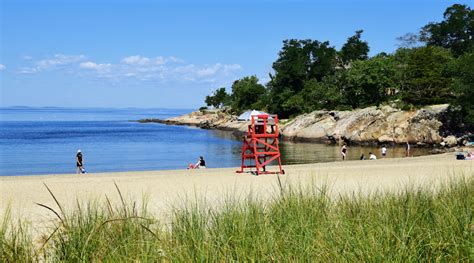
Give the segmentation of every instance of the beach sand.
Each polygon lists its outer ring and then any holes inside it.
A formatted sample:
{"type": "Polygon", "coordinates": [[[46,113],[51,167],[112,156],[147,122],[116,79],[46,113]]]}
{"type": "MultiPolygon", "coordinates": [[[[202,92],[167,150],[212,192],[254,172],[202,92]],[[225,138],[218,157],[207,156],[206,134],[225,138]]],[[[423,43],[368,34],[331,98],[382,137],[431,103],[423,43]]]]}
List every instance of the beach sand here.
{"type": "MultiPolygon", "coordinates": [[[[140,201],[145,194],[149,202],[149,210],[159,217],[166,218],[172,206],[178,206],[187,200],[205,199],[211,204],[217,204],[228,196],[244,197],[251,193],[262,198],[267,198],[278,190],[277,174],[255,176],[248,173],[239,174],[235,172],[237,168],[219,169],[151,171],[130,172],[94,173],[83,175],[70,174],[27,176],[0,176],[1,201],[0,206],[0,218],[10,205],[13,217],[20,217],[38,226],[54,218],[52,212],[35,204],[40,203],[56,208],[54,201],[43,184],[47,184],[58,200],[66,207],[74,207],[77,199],[81,202],[89,200],[105,200],[105,195],[118,204],[120,200],[114,183],[116,183],[127,200],[140,201]]],[[[402,190],[408,185],[415,187],[424,186],[433,187],[453,177],[474,176],[473,161],[463,161],[455,160],[454,153],[446,154],[408,158],[384,159],[373,161],[351,161],[283,166],[287,174],[279,176],[283,185],[319,186],[327,184],[333,196],[340,194],[357,192],[372,193],[379,190],[392,191],[402,190]]]]}

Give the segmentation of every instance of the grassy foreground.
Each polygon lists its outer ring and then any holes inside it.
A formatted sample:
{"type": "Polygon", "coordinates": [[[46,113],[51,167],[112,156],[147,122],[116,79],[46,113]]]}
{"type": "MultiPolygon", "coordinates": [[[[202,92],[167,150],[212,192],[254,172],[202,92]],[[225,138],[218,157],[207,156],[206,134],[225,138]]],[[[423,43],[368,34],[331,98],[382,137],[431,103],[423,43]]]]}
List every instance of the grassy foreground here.
{"type": "MultiPolygon", "coordinates": [[[[398,193],[375,193],[369,196],[361,194],[329,198],[327,188],[285,188],[269,201],[263,202],[249,195],[245,201],[239,201],[228,198],[220,205],[211,207],[199,202],[190,203],[174,210],[170,225],[164,225],[147,212],[146,201],[141,204],[127,202],[121,197],[122,204],[113,206],[107,198],[105,203],[91,202],[77,205],[72,211],[66,211],[51,193],[57,204],[54,208],[39,204],[53,213],[57,219],[49,231],[39,241],[33,240],[28,224],[11,220],[8,211],[2,222],[0,232],[0,262],[58,261],[268,261],[470,261],[474,260],[474,222],[473,218],[474,200],[474,177],[467,177],[446,183],[436,190],[430,189],[413,189],[409,187],[398,193]]],[[[122,196],[117,186],[118,194],[122,196]]]]}

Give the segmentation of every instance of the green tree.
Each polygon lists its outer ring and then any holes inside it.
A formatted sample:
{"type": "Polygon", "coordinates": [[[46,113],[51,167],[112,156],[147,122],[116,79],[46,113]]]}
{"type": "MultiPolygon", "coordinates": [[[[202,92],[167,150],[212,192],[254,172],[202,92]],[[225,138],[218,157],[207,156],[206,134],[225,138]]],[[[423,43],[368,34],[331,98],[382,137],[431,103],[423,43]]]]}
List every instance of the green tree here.
{"type": "Polygon", "coordinates": [[[363,32],[363,30],[357,30],[353,36],[349,37],[339,52],[339,56],[342,61],[343,65],[347,65],[352,61],[363,60],[367,60],[368,58],[369,47],[368,42],[361,40],[361,35],[363,32]]]}
{"type": "Polygon", "coordinates": [[[308,51],[309,60],[308,69],[308,73],[305,80],[314,79],[321,81],[325,77],[334,73],[336,66],[336,57],[337,53],[334,47],[330,46],[329,41],[323,42],[315,41],[311,41],[305,46],[308,51]]]}
{"type": "Polygon", "coordinates": [[[394,58],[391,56],[379,55],[365,61],[354,61],[351,66],[347,71],[347,85],[346,92],[347,100],[353,108],[360,107],[364,107],[373,105],[377,105],[388,100],[389,96],[393,94],[398,90],[397,75],[397,67],[394,58]]]}
{"type": "Polygon", "coordinates": [[[453,71],[455,76],[455,80],[453,83],[453,87],[457,96],[455,104],[462,106],[462,110],[461,110],[465,124],[467,124],[467,129],[474,130],[474,63],[474,53],[470,52],[472,53],[467,53],[457,59],[454,64],[453,71]]]}
{"type": "Polygon", "coordinates": [[[452,100],[454,94],[451,85],[452,78],[448,69],[448,65],[452,59],[450,52],[444,48],[428,46],[413,49],[403,54],[402,58],[400,67],[402,68],[401,91],[402,100],[413,105],[426,105],[440,103],[446,103],[452,100]]]}
{"type": "Polygon", "coordinates": [[[428,46],[439,46],[451,49],[454,55],[459,56],[473,48],[474,44],[474,10],[472,10],[467,5],[455,4],[446,9],[444,13],[444,20],[438,23],[429,23],[421,29],[420,36],[421,40],[427,43],[428,46]]]}
{"type": "Polygon", "coordinates": [[[305,86],[301,94],[303,101],[304,108],[303,109],[304,112],[310,112],[315,110],[319,110],[323,109],[330,110],[336,109],[342,102],[342,97],[341,90],[337,82],[337,75],[331,75],[325,77],[320,83],[316,79],[312,79],[305,82],[305,86]]]}
{"type": "Polygon", "coordinates": [[[212,95],[206,96],[205,101],[206,105],[208,106],[212,106],[215,108],[220,108],[223,106],[229,105],[230,103],[230,99],[231,99],[230,95],[226,92],[225,87],[222,87],[214,91],[212,95]]]}
{"type": "Polygon", "coordinates": [[[312,79],[321,80],[326,76],[334,73],[336,64],[336,50],[330,46],[329,42],[321,42],[314,40],[299,40],[293,39],[284,41],[283,49],[279,53],[279,57],[273,64],[273,68],[275,72],[268,84],[270,92],[268,101],[271,111],[285,117],[296,114],[301,113],[302,109],[299,104],[302,98],[298,94],[303,90],[305,81],[312,79]]]}
{"type": "Polygon", "coordinates": [[[239,113],[247,109],[260,108],[262,107],[261,100],[266,95],[266,90],[264,86],[258,83],[259,79],[255,76],[248,76],[234,82],[232,86],[232,107],[233,111],[239,113]]]}

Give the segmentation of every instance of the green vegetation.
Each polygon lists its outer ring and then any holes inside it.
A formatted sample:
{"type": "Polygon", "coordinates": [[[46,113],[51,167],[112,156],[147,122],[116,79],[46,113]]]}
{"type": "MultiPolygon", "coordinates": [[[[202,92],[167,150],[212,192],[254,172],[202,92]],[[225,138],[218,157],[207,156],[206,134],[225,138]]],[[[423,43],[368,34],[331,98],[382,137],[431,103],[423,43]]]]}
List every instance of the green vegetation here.
{"type": "Polygon", "coordinates": [[[174,210],[170,225],[161,224],[147,211],[146,202],[140,205],[122,200],[121,205],[113,206],[108,200],[102,205],[92,202],[85,205],[78,204],[74,210],[69,212],[56,201],[58,208],[47,207],[57,218],[56,223],[40,242],[33,244],[29,229],[25,225],[11,222],[9,217],[4,219],[1,230],[1,247],[0,262],[13,262],[46,261],[51,262],[68,261],[98,261],[102,262],[157,261],[189,262],[202,261],[314,261],[373,262],[386,261],[409,262],[422,261],[470,261],[473,257],[474,237],[473,233],[474,219],[474,179],[472,176],[451,181],[435,189],[416,189],[408,187],[398,193],[356,194],[331,198],[327,188],[281,188],[280,192],[266,203],[250,196],[245,200],[228,199],[217,208],[209,207],[202,203],[188,203],[174,210]]]}
{"type": "Polygon", "coordinates": [[[8,208],[3,217],[0,228],[0,262],[32,262],[37,258],[29,227],[29,225],[22,221],[12,222],[11,212],[8,208]]]}
{"type": "Polygon", "coordinates": [[[432,104],[449,103],[455,108],[459,108],[462,115],[457,126],[461,128],[458,132],[474,128],[474,107],[472,101],[473,83],[474,25],[474,11],[467,5],[454,4],[446,9],[443,22],[429,23],[421,29],[418,35],[411,33],[399,38],[402,42],[399,49],[392,54],[381,53],[369,58],[369,44],[362,40],[362,29],[349,38],[339,51],[327,41],[290,39],[283,41],[283,46],[273,66],[274,73],[270,75],[271,80],[262,87],[255,76],[246,77],[233,83],[231,94],[227,94],[224,88],[218,89],[213,95],[206,97],[206,105],[215,107],[230,106],[235,113],[254,108],[266,110],[285,118],[320,109],[352,109],[389,103],[394,103],[400,107],[408,109],[432,104]]]}

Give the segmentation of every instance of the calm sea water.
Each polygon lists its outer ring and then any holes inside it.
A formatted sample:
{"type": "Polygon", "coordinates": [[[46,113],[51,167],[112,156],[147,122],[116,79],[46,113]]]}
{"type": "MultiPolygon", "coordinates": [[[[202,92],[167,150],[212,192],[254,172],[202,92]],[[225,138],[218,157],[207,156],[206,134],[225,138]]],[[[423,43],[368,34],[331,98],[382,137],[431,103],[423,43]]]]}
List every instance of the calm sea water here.
{"type": "MultiPolygon", "coordinates": [[[[169,126],[161,124],[149,123],[144,124],[130,121],[145,118],[166,118],[187,113],[192,110],[146,109],[89,109],[67,108],[0,108],[0,175],[16,175],[66,173],[75,173],[75,153],[80,148],[84,155],[85,168],[91,173],[97,172],[172,169],[185,169],[189,163],[196,163],[200,155],[205,157],[208,167],[235,167],[240,165],[241,141],[230,132],[207,130],[183,126],[169,126]]],[[[335,161],[340,159],[339,147],[320,144],[282,142],[281,147],[283,164],[288,164],[335,161]]],[[[362,152],[367,155],[369,151],[380,153],[379,149],[371,147],[350,147],[349,152],[349,159],[357,159],[362,152]]],[[[404,156],[403,148],[389,148],[389,157],[404,156]]],[[[428,149],[415,149],[414,155],[428,154],[428,149]]]]}

